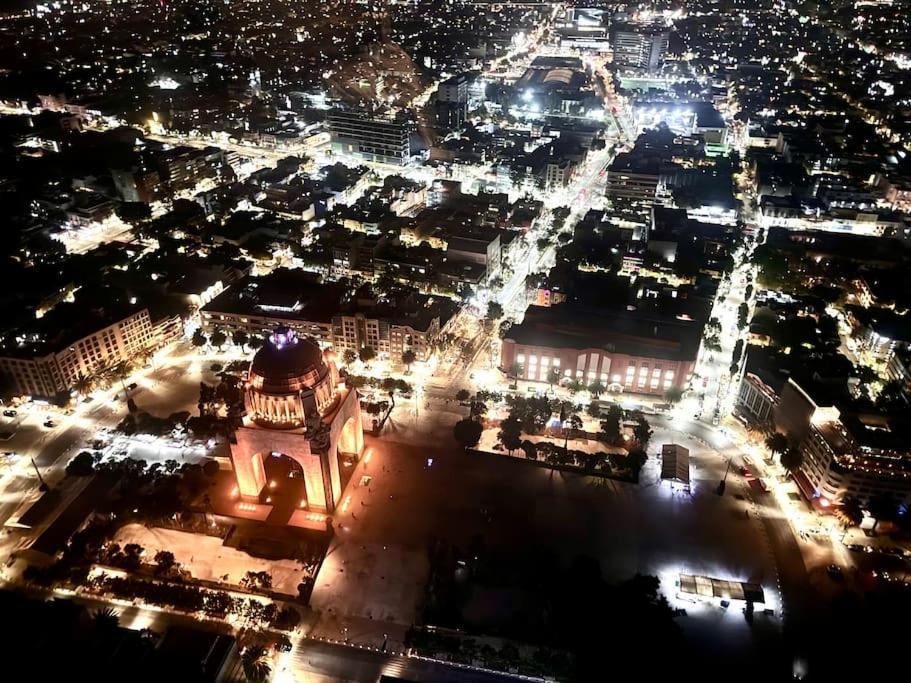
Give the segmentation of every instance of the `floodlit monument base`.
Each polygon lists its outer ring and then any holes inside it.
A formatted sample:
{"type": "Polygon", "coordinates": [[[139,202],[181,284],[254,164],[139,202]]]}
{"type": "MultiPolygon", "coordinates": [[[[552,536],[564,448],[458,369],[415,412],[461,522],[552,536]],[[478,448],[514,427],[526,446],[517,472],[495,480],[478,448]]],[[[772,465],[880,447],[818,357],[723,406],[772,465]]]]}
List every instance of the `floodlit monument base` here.
{"type": "Polygon", "coordinates": [[[363,436],[358,398],[354,390],[341,390],[336,410],[323,417],[314,417],[312,423],[306,427],[288,430],[267,429],[251,422],[236,430],[235,435],[236,443],[231,443],[231,455],[241,500],[250,503],[263,503],[268,499],[272,482],[267,480],[263,459],[270,456],[290,458],[298,467],[304,481],[306,494],[306,509],[319,512],[332,512],[338,503],[341,493],[340,456],[347,455],[356,459],[363,449],[363,436]]]}
{"type": "Polygon", "coordinates": [[[245,393],[246,418],[234,434],[231,445],[231,457],[236,485],[232,492],[236,516],[282,525],[328,528],[329,516],[339,503],[342,493],[342,462],[358,459],[363,449],[363,431],[357,392],[341,383],[330,353],[324,354],[313,340],[297,338],[289,329],[279,329],[253,358],[245,393]]]}

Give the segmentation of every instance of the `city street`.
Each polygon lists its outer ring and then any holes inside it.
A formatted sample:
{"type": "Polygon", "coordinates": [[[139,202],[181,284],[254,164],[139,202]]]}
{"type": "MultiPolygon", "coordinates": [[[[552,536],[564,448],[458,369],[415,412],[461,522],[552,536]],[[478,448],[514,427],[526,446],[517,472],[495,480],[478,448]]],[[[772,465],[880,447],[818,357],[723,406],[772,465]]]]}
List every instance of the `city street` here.
{"type": "MultiPolygon", "coordinates": [[[[5,525],[14,514],[39,498],[39,482],[32,460],[47,484],[53,487],[64,478],[64,467],[79,451],[91,448],[93,441],[100,437],[109,445],[103,452],[109,457],[132,457],[150,462],[171,459],[181,462],[194,461],[217,454],[205,444],[139,435],[133,437],[111,436],[111,430],[128,414],[120,382],[116,382],[110,390],[94,392],[90,401],[77,403],[69,415],[54,407],[38,403],[27,403],[17,407],[16,418],[0,417],[2,428],[14,434],[3,445],[4,450],[17,454],[18,462],[0,477],[0,525],[5,525]],[[53,428],[44,426],[48,419],[53,421],[53,428]]],[[[220,354],[201,352],[187,345],[177,346],[158,356],[150,367],[135,373],[126,383],[136,382],[137,387],[130,392],[139,409],[163,418],[174,412],[187,411],[196,415],[200,381],[216,384],[218,378],[210,368],[212,363],[228,361],[248,355],[229,352],[220,354]]],[[[29,534],[18,529],[3,537],[2,545],[23,545],[29,534]]]]}

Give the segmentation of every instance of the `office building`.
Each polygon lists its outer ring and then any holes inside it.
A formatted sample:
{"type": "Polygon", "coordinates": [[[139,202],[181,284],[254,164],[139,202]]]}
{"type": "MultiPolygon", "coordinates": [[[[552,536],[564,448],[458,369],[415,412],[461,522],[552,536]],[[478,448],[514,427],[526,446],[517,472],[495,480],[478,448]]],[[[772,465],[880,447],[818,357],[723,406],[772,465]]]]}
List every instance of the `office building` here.
{"type": "Polygon", "coordinates": [[[663,27],[653,27],[634,25],[620,25],[612,31],[612,38],[613,60],[616,66],[646,71],[650,74],[656,73],[662,64],[668,49],[669,39],[669,32],[663,27]]]}
{"type": "Polygon", "coordinates": [[[376,116],[360,110],[334,110],[329,115],[328,121],[331,138],[331,145],[334,153],[354,156],[365,161],[401,165],[406,163],[410,155],[410,124],[402,118],[392,119],[376,116]]]}
{"type": "Polygon", "coordinates": [[[790,379],[782,388],[780,400],[774,411],[776,428],[787,436],[802,452],[804,461],[794,476],[799,488],[808,499],[821,501],[823,505],[840,502],[847,495],[866,503],[875,496],[887,496],[897,503],[911,501],[911,455],[902,425],[891,422],[887,417],[874,413],[847,413],[832,405],[821,405],[801,386],[790,379]]]}
{"type": "Polygon", "coordinates": [[[441,102],[460,103],[467,103],[469,98],[469,77],[465,74],[461,74],[450,78],[440,84],[437,91],[437,100],[441,102]]]}

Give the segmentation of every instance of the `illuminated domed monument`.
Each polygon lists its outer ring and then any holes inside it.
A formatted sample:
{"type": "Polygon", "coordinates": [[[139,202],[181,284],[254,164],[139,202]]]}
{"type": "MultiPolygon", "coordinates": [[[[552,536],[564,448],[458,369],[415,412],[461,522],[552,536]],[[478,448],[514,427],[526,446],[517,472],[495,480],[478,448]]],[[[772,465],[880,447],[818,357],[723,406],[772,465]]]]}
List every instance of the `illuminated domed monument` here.
{"type": "Polygon", "coordinates": [[[344,455],[358,457],[363,448],[363,434],[357,393],[340,383],[338,371],[330,354],[325,354],[313,339],[299,339],[289,328],[278,328],[252,359],[244,399],[247,413],[242,426],[236,430],[231,455],[242,505],[254,509],[276,504],[285,484],[269,472],[268,463],[288,459],[287,480],[303,480],[302,491],[295,494],[294,508],[312,512],[333,512],[341,494],[340,457],[344,455]]]}

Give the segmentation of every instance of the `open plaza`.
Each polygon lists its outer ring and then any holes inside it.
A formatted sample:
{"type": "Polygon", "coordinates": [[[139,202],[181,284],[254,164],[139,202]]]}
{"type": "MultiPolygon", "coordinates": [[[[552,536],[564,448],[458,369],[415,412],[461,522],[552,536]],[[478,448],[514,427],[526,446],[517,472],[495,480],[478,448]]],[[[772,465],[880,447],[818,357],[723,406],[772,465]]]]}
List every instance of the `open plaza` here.
{"type": "Polygon", "coordinates": [[[782,605],[774,559],[762,524],[746,494],[745,483],[731,475],[728,495],[719,498],[714,490],[724,475],[727,458],[678,432],[657,431],[652,443],[679,443],[691,449],[692,489],[687,493],[659,480],[660,468],[653,452],[638,485],[555,471],[500,456],[466,453],[452,447],[423,447],[369,439],[365,456],[355,473],[346,495],[346,508],[337,517],[337,533],[318,576],[312,604],[322,614],[316,628],[319,635],[376,644],[391,634],[400,634],[418,618],[428,571],[427,546],[433,538],[450,538],[454,544],[466,544],[479,533],[487,546],[518,557],[556,551],[566,564],[579,554],[596,557],[608,580],[621,581],[638,573],[659,575],[662,591],[675,607],[686,609],[688,616],[677,621],[686,633],[693,633],[693,651],[705,655],[704,648],[725,650],[729,656],[758,655],[780,630],[782,605]],[[756,610],[768,609],[751,628],[742,615],[743,602],[724,609],[717,600],[704,603],[688,598],[675,586],[681,573],[761,584],[767,602],[756,610]]]}

